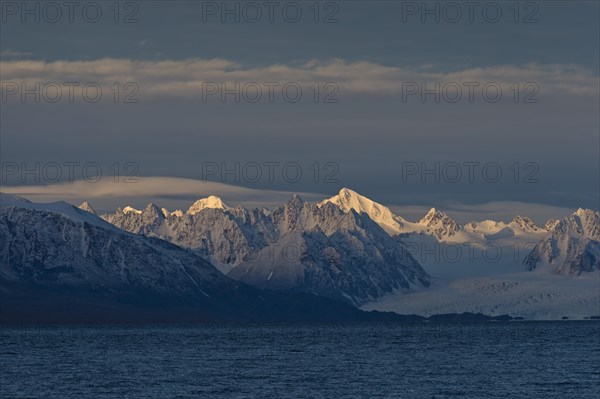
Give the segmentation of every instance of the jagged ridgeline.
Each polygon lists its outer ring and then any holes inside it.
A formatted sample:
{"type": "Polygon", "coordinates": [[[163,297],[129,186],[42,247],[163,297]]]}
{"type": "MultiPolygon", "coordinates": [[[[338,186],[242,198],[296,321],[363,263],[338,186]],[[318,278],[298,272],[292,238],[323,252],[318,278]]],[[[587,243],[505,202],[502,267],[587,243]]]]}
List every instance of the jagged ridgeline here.
{"type": "Polygon", "coordinates": [[[295,195],[290,201],[272,211],[229,207],[215,197],[199,200],[185,212],[170,212],[152,205],[141,211],[126,208],[102,217],[107,221],[121,228],[132,232],[161,238],[193,250],[211,261],[228,276],[261,288],[307,292],[359,304],[398,290],[419,290],[431,284],[428,275],[399,240],[391,236],[365,213],[348,212],[333,203],[310,204],[295,195]]]}
{"type": "MultiPolygon", "coordinates": [[[[417,256],[412,249],[431,242],[465,245],[480,248],[492,245],[510,249],[510,254],[517,246],[520,252],[517,262],[526,262],[526,269],[532,269],[535,250],[530,250],[554,231],[562,222],[555,220],[548,221],[544,227],[539,227],[528,217],[517,216],[508,223],[488,220],[460,225],[443,212],[433,208],[417,222],[411,222],[395,214],[388,208],[345,187],[335,196],[316,204],[307,203],[297,196],[272,211],[228,206],[219,198],[213,196],[196,201],[187,211],[169,211],[151,204],[141,211],[128,207],[102,217],[109,222],[127,231],[161,238],[195,251],[231,277],[262,288],[303,291],[345,300],[358,305],[392,292],[414,292],[427,288],[431,282],[427,261],[417,256]]],[[[593,234],[589,238],[591,244],[576,241],[592,249],[572,252],[588,254],[571,261],[574,255],[552,256],[552,266],[558,272],[581,273],[598,267],[598,257],[594,253],[598,240],[593,234]],[[566,269],[559,262],[571,264],[566,269]]],[[[572,218],[587,215],[592,225],[598,225],[598,212],[580,209],[572,218]]],[[[568,246],[556,251],[565,252],[568,246]]]]}
{"type": "Polygon", "coordinates": [[[33,203],[18,197],[0,194],[0,283],[2,321],[20,322],[95,321],[291,321],[397,320],[398,315],[363,312],[346,303],[303,293],[288,293],[260,290],[227,277],[194,252],[163,240],[124,231],[91,213],[62,202],[47,204],[33,203]]]}
{"type": "MultiPolygon", "coordinates": [[[[205,318],[228,315],[235,319],[241,315],[269,317],[286,313],[263,303],[265,297],[285,292],[308,296],[301,301],[284,296],[276,300],[308,318],[315,316],[299,302],[315,300],[316,296],[363,307],[386,298],[402,297],[406,294],[427,294],[440,287],[439,273],[453,272],[458,280],[448,283],[460,292],[475,285],[464,280],[482,272],[500,274],[518,268],[521,273],[547,272],[553,275],[581,275],[600,269],[599,242],[600,213],[582,209],[561,220],[550,220],[542,228],[526,217],[518,216],[508,223],[488,220],[460,225],[442,211],[432,209],[415,223],[393,214],[390,209],[348,189],[342,189],[337,195],[318,203],[307,203],[297,196],[273,210],[230,207],[215,195],[198,200],[185,211],[164,209],[150,203],[143,211],[129,206],[99,217],[88,201],[77,208],[65,203],[38,204],[16,197],[2,194],[0,230],[3,300],[17,294],[16,304],[37,296],[41,290],[59,302],[65,292],[81,292],[77,300],[96,304],[99,297],[118,303],[133,305],[153,303],[186,303],[206,310],[205,318]],[[432,248],[433,244],[468,246],[483,252],[487,244],[509,249],[522,244],[526,250],[510,256],[509,263],[462,264],[455,262],[445,264],[414,252],[415,248],[432,248]]],[[[530,301],[539,292],[524,292],[523,301],[530,301]]],[[[508,275],[507,281],[524,278],[508,275]]],[[[490,303],[500,301],[504,297],[495,297],[490,303]]],[[[328,302],[319,306],[333,306],[328,302]]]]}

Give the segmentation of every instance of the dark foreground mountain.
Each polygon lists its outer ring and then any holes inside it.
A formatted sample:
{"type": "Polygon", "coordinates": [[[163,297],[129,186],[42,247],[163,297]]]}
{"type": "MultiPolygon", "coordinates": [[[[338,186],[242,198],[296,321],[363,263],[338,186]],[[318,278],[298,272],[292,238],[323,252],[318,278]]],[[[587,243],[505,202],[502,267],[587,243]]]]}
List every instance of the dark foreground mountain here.
{"type": "Polygon", "coordinates": [[[257,289],[226,277],[195,253],[159,239],[146,237],[123,231],[92,214],[63,202],[48,204],[33,203],[17,197],[0,194],[0,317],[2,322],[68,322],[223,321],[363,321],[399,320],[403,317],[394,314],[362,312],[348,304],[307,294],[297,293],[284,293],[257,289]]]}

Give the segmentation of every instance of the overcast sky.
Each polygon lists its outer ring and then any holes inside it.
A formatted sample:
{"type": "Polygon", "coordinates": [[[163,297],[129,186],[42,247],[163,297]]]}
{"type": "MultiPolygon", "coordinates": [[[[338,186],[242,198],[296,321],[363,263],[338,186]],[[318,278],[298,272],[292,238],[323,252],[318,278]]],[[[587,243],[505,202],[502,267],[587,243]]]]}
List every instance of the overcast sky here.
{"type": "MultiPolygon", "coordinates": [[[[57,24],[50,21],[57,14],[49,9],[22,15],[20,10],[3,8],[0,37],[2,94],[0,122],[3,190],[41,200],[93,198],[105,210],[130,203],[140,206],[151,200],[172,208],[185,208],[195,198],[214,192],[233,204],[272,206],[298,191],[309,201],[332,195],[347,186],[410,217],[435,206],[466,221],[528,213],[539,219],[563,216],[579,207],[599,209],[599,3],[588,1],[539,1],[515,11],[512,1],[496,2],[485,10],[463,8],[460,22],[450,22],[457,10],[441,9],[439,24],[433,14],[421,14],[423,2],[356,1],[322,2],[317,16],[311,2],[296,2],[285,17],[277,7],[270,24],[268,9],[261,5],[262,20],[252,23],[256,10],[228,1],[230,8],[240,7],[239,24],[233,14],[220,15],[223,2],[141,1],[122,4],[117,15],[107,2],[100,2],[102,15],[95,24],[77,8],[70,23],[65,8],[57,24]],[[83,84],[98,83],[103,95],[96,103],[82,93],[83,84]],[[54,185],[57,164],[63,180],[89,178],[77,184],[54,185]],[[39,82],[39,103],[33,93],[21,98],[22,83],[34,91],[39,82]],[[431,94],[421,97],[422,88],[435,89],[439,83],[440,102],[431,94]],[[238,93],[221,99],[221,82],[238,93]],[[297,4],[303,12],[297,23],[292,22],[297,4]],[[52,102],[58,84],[64,96],[52,102]],[[503,90],[499,99],[492,101],[496,86],[503,90]],[[98,182],[90,181],[99,169],[103,178],[98,182]],[[462,89],[462,97],[455,101],[456,86],[462,89]],[[503,14],[493,22],[497,4],[503,14]],[[72,103],[67,82],[74,82],[72,103]],[[130,174],[139,181],[122,182],[130,174]],[[256,101],[257,86],[263,95],[256,101]],[[475,87],[470,99],[468,87],[475,87]]],[[[430,9],[444,2],[428,2],[430,9]]]]}

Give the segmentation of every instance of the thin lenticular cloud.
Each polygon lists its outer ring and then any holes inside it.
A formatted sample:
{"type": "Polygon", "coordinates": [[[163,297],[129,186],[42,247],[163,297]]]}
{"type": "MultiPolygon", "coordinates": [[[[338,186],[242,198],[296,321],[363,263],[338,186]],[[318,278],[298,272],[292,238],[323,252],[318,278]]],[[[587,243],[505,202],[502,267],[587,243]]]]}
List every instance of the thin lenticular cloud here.
{"type": "MultiPolygon", "coordinates": [[[[169,209],[186,209],[197,199],[215,195],[222,198],[224,202],[232,206],[240,205],[247,208],[264,207],[272,209],[287,201],[295,194],[310,202],[319,202],[336,194],[335,189],[327,193],[314,193],[256,189],[215,182],[173,177],[140,177],[138,183],[116,183],[106,180],[93,183],[84,181],[34,186],[4,186],[1,192],[22,196],[35,202],[50,202],[62,200],[77,205],[85,201],[91,202],[98,211],[106,212],[128,205],[140,208],[152,202],[169,209]]],[[[572,213],[574,209],[550,205],[515,201],[494,201],[480,204],[442,203],[433,205],[461,224],[489,219],[508,222],[518,215],[529,217],[542,225],[551,218],[563,218],[572,213]]],[[[401,206],[390,204],[382,204],[388,207],[395,213],[409,220],[418,221],[431,207],[421,205],[409,205],[401,206]]],[[[377,202],[378,198],[370,198],[377,202]]]]}
{"type": "Polygon", "coordinates": [[[191,97],[198,96],[204,82],[296,82],[306,84],[314,82],[335,82],[347,92],[373,94],[399,94],[405,82],[494,82],[505,85],[529,81],[536,82],[546,90],[578,95],[596,95],[599,85],[599,78],[593,71],[577,65],[567,64],[554,64],[500,65],[482,68],[472,68],[455,71],[433,72],[431,64],[416,68],[389,66],[367,61],[350,62],[342,59],[312,60],[300,65],[273,64],[260,67],[248,68],[238,63],[223,59],[198,59],[147,61],[125,59],[104,58],[90,61],[72,61],[64,60],[49,62],[38,60],[12,60],[0,62],[2,82],[61,82],[78,81],[104,83],[134,81],[143,88],[144,95],[157,96],[191,97]]]}
{"type": "Polygon", "coordinates": [[[80,180],[72,182],[44,185],[12,186],[2,186],[2,192],[21,196],[33,201],[48,202],[63,200],[76,205],[84,201],[89,201],[101,205],[99,209],[113,209],[119,206],[133,204],[137,206],[143,206],[149,202],[153,202],[171,209],[188,207],[191,201],[211,195],[219,196],[227,203],[234,206],[239,204],[248,207],[270,207],[277,206],[291,198],[294,194],[298,194],[307,201],[316,201],[322,199],[325,195],[310,193],[299,193],[287,191],[252,189],[223,183],[184,178],[170,177],[139,177],[137,183],[116,183],[109,179],[104,179],[95,183],[80,180]]]}

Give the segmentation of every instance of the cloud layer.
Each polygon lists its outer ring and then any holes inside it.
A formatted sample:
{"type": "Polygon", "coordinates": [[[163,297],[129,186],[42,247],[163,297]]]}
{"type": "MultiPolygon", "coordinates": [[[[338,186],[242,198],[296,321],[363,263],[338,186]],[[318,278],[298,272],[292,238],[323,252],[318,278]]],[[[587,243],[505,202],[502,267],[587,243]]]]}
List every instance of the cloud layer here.
{"type": "MultiPolygon", "coordinates": [[[[215,182],[173,177],[140,177],[138,183],[116,183],[106,180],[102,180],[95,183],[80,181],[68,183],[34,186],[6,186],[1,189],[5,193],[19,195],[36,202],[47,202],[63,200],[77,205],[85,201],[90,201],[98,212],[108,212],[128,204],[139,209],[151,202],[171,210],[188,208],[195,200],[212,195],[220,196],[230,207],[240,205],[248,208],[263,207],[273,209],[290,199],[292,195],[298,194],[306,201],[317,202],[336,194],[340,187],[332,187],[329,193],[313,193],[255,189],[215,182]]],[[[512,201],[496,201],[479,204],[440,204],[436,206],[461,223],[488,219],[504,221],[509,221],[518,214],[530,217],[537,222],[542,224],[551,218],[562,218],[572,213],[574,209],[543,204],[512,201]]],[[[387,204],[393,212],[410,220],[418,221],[430,208],[420,205],[410,206],[398,206],[387,204]]],[[[370,198],[377,202],[378,198],[370,198]]]]}
{"type": "Polygon", "coordinates": [[[47,202],[63,200],[77,205],[85,201],[90,201],[98,211],[105,211],[112,210],[119,206],[131,205],[135,207],[142,207],[152,202],[169,209],[187,209],[195,200],[212,195],[220,196],[229,206],[242,205],[248,207],[274,207],[290,199],[294,194],[298,194],[307,201],[316,201],[322,199],[324,195],[309,193],[298,193],[286,191],[253,189],[216,182],[174,177],[139,177],[135,183],[116,183],[108,179],[103,179],[97,182],[79,180],[74,182],[44,185],[10,186],[2,186],[2,192],[21,196],[36,202],[47,202]]]}
{"type": "Polygon", "coordinates": [[[145,96],[201,97],[204,82],[240,83],[261,82],[295,82],[308,86],[314,82],[334,82],[345,92],[354,93],[395,95],[401,93],[404,82],[431,83],[438,82],[444,83],[454,82],[460,84],[467,82],[495,82],[506,88],[515,83],[535,82],[546,91],[580,95],[597,95],[600,80],[593,71],[580,66],[569,64],[542,65],[533,63],[519,66],[505,65],[442,72],[434,70],[431,65],[413,69],[395,66],[388,66],[368,61],[349,62],[342,59],[316,60],[294,65],[275,64],[257,67],[248,67],[227,59],[196,59],[145,61],[126,59],[104,58],[90,61],[73,61],[11,60],[0,62],[1,77],[2,83],[13,82],[40,83],[58,82],[94,82],[107,85],[117,82],[136,82],[145,96]]]}

